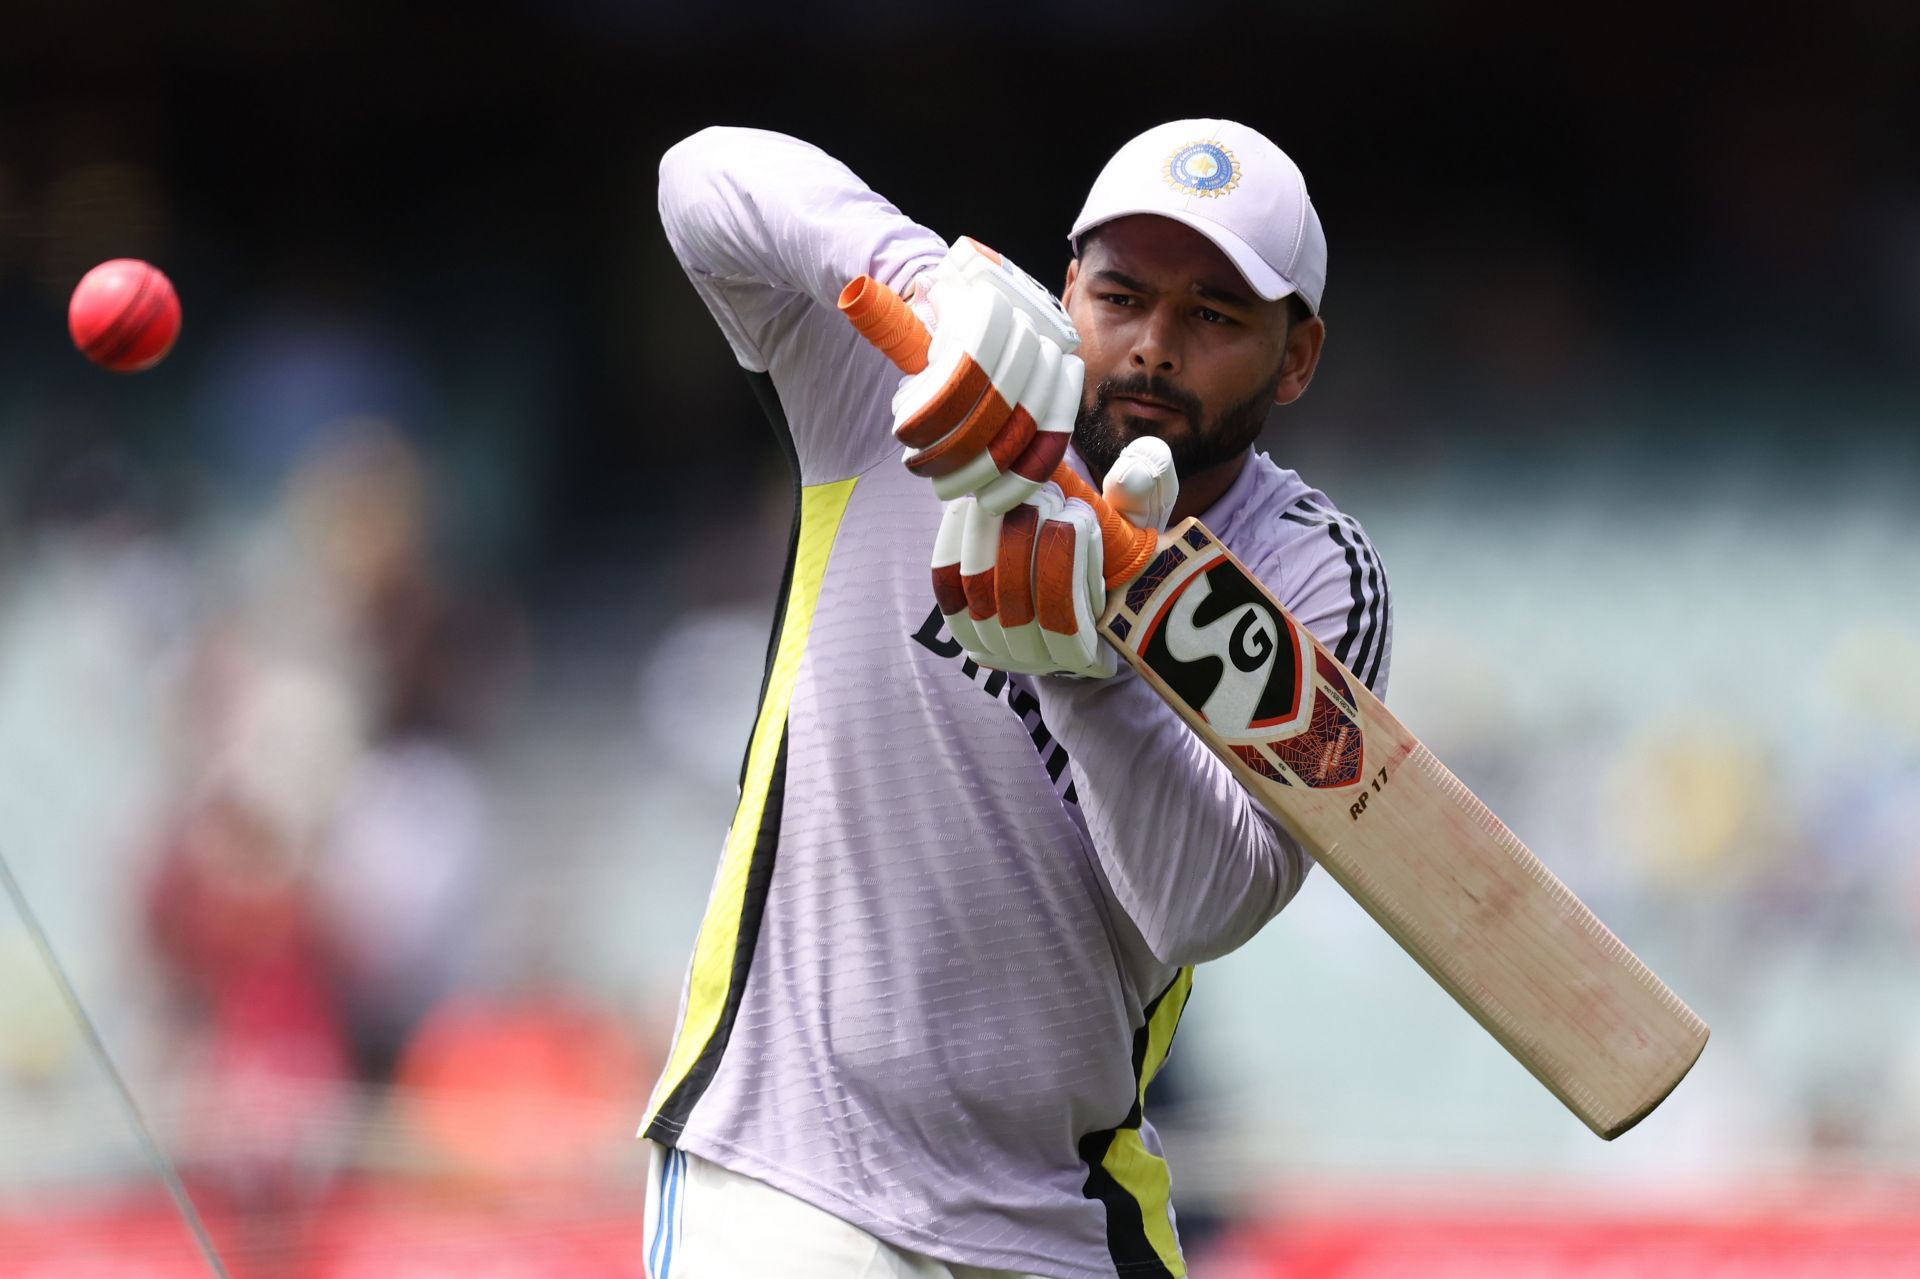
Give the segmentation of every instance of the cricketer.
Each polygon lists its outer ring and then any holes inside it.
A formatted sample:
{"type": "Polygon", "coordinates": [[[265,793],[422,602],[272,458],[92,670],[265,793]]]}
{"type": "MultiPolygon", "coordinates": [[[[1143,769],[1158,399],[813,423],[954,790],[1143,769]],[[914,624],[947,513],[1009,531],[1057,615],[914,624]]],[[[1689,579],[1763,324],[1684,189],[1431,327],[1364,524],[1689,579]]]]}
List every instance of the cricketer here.
{"type": "Polygon", "coordinates": [[[1072,224],[1060,305],[1015,296],[970,240],[948,245],[816,147],[767,131],[711,127],[675,145],[661,161],[660,212],[670,244],[751,381],[789,456],[798,488],[792,546],[739,798],[693,953],[674,1043],[641,1127],[652,1148],[645,1247],[653,1279],[1185,1275],[1168,1168],[1143,1104],[1148,1084],[1167,1059],[1199,964],[1244,944],[1295,895],[1311,862],[1184,723],[1094,635],[1105,601],[1100,531],[1092,510],[1042,480],[1061,455],[1133,523],[1151,528],[1195,514],[1333,654],[1379,695],[1389,678],[1392,621],[1385,571],[1361,527],[1307,481],[1254,448],[1271,412],[1305,393],[1323,351],[1327,243],[1300,169],[1265,135],[1231,120],[1179,120],[1146,130],[1111,156],[1072,224]],[[934,335],[924,371],[905,377],[835,309],[844,285],[864,274],[906,298],[934,335]]]}

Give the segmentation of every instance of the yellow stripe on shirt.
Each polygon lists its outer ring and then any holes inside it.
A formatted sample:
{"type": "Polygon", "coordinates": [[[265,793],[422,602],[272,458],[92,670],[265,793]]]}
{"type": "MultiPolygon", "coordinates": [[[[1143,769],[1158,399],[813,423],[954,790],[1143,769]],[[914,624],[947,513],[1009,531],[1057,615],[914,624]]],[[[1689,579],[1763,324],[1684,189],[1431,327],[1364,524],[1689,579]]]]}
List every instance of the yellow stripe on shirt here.
{"type": "MultiPolygon", "coordinates": [[[[1177,1279],[1188,1273],[1172,1226],[1170,1172],[1164,1159],[1152,1153],[1144,1144],[1138,1127],[1123,1127],[1117,1131],[1101,1162],[1108,1173],[1140,1206],[1142,1224],[1149,1243],[1168,1272],[1177,1279]]],[[[1147,1025],[1147,1047],[1139,1077],[1138,1096],[1139,1114],[1144,1114],[1145,1096],[1149,1085],[1166,1061],[1176,1029],[1191,991],[1193,969],[1183,969],[1159,1000],[1147,1025]]]]}
{"type": "MultiPolygon", "coordinates": [[[[684,1014],[665,1070],[656,1086],[642,1130],[647,1130],[694,1069],[740,997],[735,969],[755,849],[772,846],[762,829],[786,733],[788,712],[831,552],[857,479],[803,487],[794,563],[779,639],[750,743],[739,803],[725,843],[720,869],[695,943],[684,1014]]],[[[673,1109],[683,1115],[692,1099],[680,1098],[673,1109]]]]}

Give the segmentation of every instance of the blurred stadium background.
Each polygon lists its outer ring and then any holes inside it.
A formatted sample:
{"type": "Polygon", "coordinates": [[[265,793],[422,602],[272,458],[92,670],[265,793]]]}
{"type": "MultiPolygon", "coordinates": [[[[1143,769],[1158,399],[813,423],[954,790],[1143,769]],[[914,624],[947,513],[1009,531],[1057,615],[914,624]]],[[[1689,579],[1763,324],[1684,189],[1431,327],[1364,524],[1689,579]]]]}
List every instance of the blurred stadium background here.
{"type": "MultiPolygon", "coordinates": [[[[1264,445],[1367,522],[1392,574],[1397,632],[1390,702],[1716,1029],[1700,1066],[1659,1113],[1609,1147],[1563,1113],[1321,877],[1252,947],[1203,971],[1158,1108],[1172,1152],[1177,1200],[1201,1276],[1888,1276],[1920,1273],[1920,63],[1920,10],[1887,0],[1720,21],[1653,7],[1547,11],[1379,0],[1288,15],[1267,6],[1076,0],[918,11],[868,0],[691,7],[650,0],[499,0],[436,16],[417,6],[205,0],[172,9],[84,0],[13,6],[0,52],[0,841],[134,1089],[185,1171],[237,1276],[639,1276],[643,1108],[732,798],[784,551],[788,491],[777,449],[657,229],[654,164],[666,145],[708,122],[772,126],[816,140],[942,234],[977,233],[1048,279],[1065,266],[1061,234],[1111,147],[1159,118],[1226,113],[1265,128],[1304,165],[1332,242],[1329,354],[1309,398],[1276,419],[1264,445]],[[65,343],[64,299],[84,268],[108,256],[146,256],[172,274],[187,308],[184,339],[159,371],[121,380],[90,369],[65,343]]],[[[0,1275],[173,1277],[204,1273],[14,914],[0,909],[0,1275]]]]}

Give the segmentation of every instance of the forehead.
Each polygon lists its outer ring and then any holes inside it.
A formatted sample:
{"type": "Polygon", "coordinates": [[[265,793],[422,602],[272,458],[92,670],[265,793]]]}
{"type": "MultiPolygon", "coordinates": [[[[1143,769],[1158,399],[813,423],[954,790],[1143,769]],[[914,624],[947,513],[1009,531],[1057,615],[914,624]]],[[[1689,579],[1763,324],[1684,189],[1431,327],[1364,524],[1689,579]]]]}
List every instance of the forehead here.
{"type": "Polygon", "coordinates": [[[1172,219],[1150,214],[1135,214],[1105,223],[1090,233],[1083,247],[1082,270],[1112,269],[1163,288],[1185,289],[1197,283],[1244,295],[1257,301],[1257,294],[1222,250],[1195,229],[1172,219]]]}

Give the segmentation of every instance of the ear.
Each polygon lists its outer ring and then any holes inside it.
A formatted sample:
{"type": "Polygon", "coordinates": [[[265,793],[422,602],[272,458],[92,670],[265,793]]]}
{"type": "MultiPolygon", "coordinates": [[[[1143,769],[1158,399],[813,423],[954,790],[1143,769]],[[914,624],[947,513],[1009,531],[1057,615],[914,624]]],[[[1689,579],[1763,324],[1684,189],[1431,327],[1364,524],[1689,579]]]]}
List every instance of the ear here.
{"type": "Polygon", "coordinates": [[[1071,304],[1077,278],[1079,262],[1078,257],[1070,260],[1066,273],[1061,299],[1063,306],[1071,304]]]}
{"type": "Polygon", "coordinates": [[[1325,323],[1318,315],[1294,325],[1288,333],[1281,377],[1275,389],[1274,402],[1279,405],[1290,404],[1304,394],[1317,367],[1325,339],[1325,323]]]}

